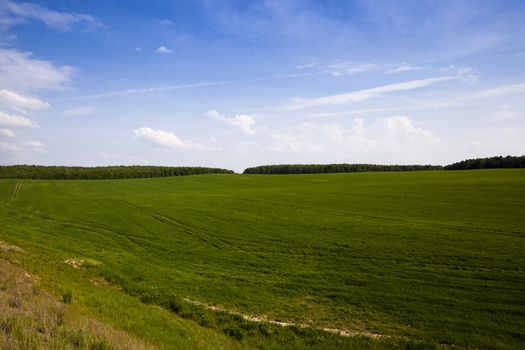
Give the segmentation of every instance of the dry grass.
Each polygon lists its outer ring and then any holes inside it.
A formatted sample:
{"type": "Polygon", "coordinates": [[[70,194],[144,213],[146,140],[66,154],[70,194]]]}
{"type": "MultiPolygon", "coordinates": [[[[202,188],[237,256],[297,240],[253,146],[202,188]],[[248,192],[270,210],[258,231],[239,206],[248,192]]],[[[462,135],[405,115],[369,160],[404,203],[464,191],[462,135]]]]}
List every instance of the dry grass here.
{"type": "Polygon", "coordinates": [[[0,257],[0,349],[74,349],[97,350],[151,349],[155,348],[124,332],[116,329],[112,326],[92,318],[80,315],[70,311],[70,306],[63,303],[55,296],[40,289],[38,285],[39,277],[30,275],[21,268],[5,260],[0,257]]]}
{"type": "Polygon", "coordinates": [[[12,252],[10,251],[17,252],[24,252],[22,251],[24,250],[17,246],[11,245],[1,240],[0,241],[0,251],[7,252],[12,252]]]}

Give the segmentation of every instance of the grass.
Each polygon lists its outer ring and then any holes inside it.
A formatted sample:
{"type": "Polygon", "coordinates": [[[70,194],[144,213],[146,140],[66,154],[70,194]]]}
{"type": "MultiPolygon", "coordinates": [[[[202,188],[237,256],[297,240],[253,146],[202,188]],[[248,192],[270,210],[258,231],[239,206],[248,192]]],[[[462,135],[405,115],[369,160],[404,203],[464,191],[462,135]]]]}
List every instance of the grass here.
{"type": "Polygon", "coordinates": [[[27,251],[17,253],[21,264],[44,279],[45,287],[62,295],[71,291],[72,307],[77,307],[143,340],[164,348],[303,347],[336,348],[425,348],[443,345],[477,348],[514,349],[525,347],[525,170],[518,169],[443,172],[369,173],[300,175],[203,175],[175,178],[96,181],[0,180],[0,238],[27,251]],[[266,324],[259,326],[231,313],[215,312],[183,301],[187,298],[245,315],[259,315],[272,320],[385,335],[380,340],[363,337],[341,337],[313,329],[283,328],[266,324]],[[149,312],[151,322],[129,321],[149,312]],[[79,266],[63,263],[67,260],[81,262],[79,266]],[[141,311],[128,311],[126,303],[141,311]]]}
{"type": "Polygon", "coordinates": [[[71,310],[64,305],[53,295],[39,288],[38,277],[29,274],[19,267],[4,259],[0,259],[0,348],[5,349],[77,349],[94,350],[99,349],[132,350],[155,350],[155,347],[109,325],[71,310]]]}

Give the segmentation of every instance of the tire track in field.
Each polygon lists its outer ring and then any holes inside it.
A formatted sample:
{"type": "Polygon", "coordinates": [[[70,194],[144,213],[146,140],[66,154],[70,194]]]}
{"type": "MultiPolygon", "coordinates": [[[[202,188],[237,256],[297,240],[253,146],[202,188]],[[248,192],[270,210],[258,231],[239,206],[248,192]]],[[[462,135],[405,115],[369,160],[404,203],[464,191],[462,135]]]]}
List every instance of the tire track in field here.
{"type": "MultiPolygon", "coordinates": [[[[62,221],[63,226],[69,226],[77,228],[86,231],[90,232],[103,237],[107,239],[112,236],[105,235],[104,232],[120,237],[124,239],[139,251],[140,251],[151,258],[156,258],[156,255],[144,248],[143,244],[136,241],[143,240],[150,242],[148,243],[153,243],[153,241],[141,236],[137,236],[123,233],[113,229],[113,228],[85,221],[78,221],[74,222],[68,221],[62,221]]],[[[167,249],[158,246],[155,248],[161,249],[167,251],[167,249]]],[[[119,247],[121,245],[117,243],[119,247]]],[[[113,238],[110,239],[114,240],[113,238]]]]}
{"type": "Polygon", "coordinates": [[[221,249],[227,246],[234,249],[244,253],[244,251],[238,247],[224,240],[217,238],[182,221],[163,214],[157,212],[148,208],[142,207],[127,201],[121,200],[121,202],[136,209],[138,209],[146,213],[151,217],[156,220],[168,225],[180,228],[187,234],[206,244],[210,245],[216,249],[221,249]]]}
{"type": "MultiPolygon", "coordinates": [[[[127,233],[122,233],[109,226],[99,224],[95,224],[91,222],[87,221],[78,221],[80,224],[110,233],[126,238],[129,242],[134,245],[136,249],[140,251],[146,256],[148,256],[153,259],[157,259],[158,255],[153,251],[145,248],[146,243],[149,247],[153,247],[156,249],[164,252],[170,254],[174,253],[174,249],[169,249],[159,243],[156,239],[144,236],[134,235],[127,233]]],[[[143,225],[134,220],[130,219],[134,224],[138,226],[143,230],[153,236],[153,232],[149,230],[143,225]]]]}
{"type": "Polygon", "coordinates": [[[18,180],[12,193],[10,200],[12,201],[18,199],[21,187],[22,187],[23,181],[24,180],[18,180]]]}
{"type": "Polygon", "coordinates": [[[186,250],[190,247],[193,252],[204,248],[208,244],[207,240],[195,234],[190,229],[191,226],[177,220],[170,218],[162,218],[158,216],[158,214],[151,210],[139,206],[130,202],[124,200],[120,200],[121,203],[127,206],[144,213],[156,220],[162,223],[171,227],[177,227],[182,228],[182,231],[194,239],[193,241],[189,241],[188,245],[181,248],[178,250],[182,251],[186,250]]]}
{"type": "MultiPolygon", "coordinates": [[[[420,227],[429,227],[427,226],[470,232],[478,232],[492,234],[501,234],[516,237],[525,238],[525,232],[515,231],[509,231],[500,229],[481,227],[458,225],[432,221],[412,220],[406,220],[398,218],[359,214],[343,211],[333,209],[329,209],[328,212],[343,216],[364,220],[371,220],[379,222],[394,223],[420,227]]],[[[243,198],[243,201],[267,204],[276,207],[283,206],[310,213],[312,209],[298,205],[280,202],[264,201],[259,201],[243,198]]]]}

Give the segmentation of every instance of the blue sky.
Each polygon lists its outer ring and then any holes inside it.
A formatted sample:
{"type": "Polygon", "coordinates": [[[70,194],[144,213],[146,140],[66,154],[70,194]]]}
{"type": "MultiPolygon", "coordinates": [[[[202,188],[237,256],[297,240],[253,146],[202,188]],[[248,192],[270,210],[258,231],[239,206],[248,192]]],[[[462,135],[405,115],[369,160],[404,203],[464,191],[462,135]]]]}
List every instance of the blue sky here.
{"type": "Polygon", "coordinates": [[[94,165],[135,164],[221,166],[239,171],[249,166],[278,163],[351,163],[444,164],[470,157],[525,154],[525,1],[309,1],[305,0],[229,1],[22,1],[0,0],[0,164],[94,165]]]}

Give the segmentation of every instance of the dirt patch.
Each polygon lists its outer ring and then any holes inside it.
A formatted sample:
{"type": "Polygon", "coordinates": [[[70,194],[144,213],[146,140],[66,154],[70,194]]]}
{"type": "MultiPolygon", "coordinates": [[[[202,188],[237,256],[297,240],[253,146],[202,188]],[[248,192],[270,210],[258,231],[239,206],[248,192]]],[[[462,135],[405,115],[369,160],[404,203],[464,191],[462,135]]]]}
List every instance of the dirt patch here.
{"type": "Polygon", "coordinates": [[[112,287],[112,285],[103,278],[93,277],[95,278],[91,278],[90,281],[94,286],[99,287],[103,287],[101,286],[108,287],[112,287]]]}
{"type": "Polygon", "coordinates": [[[234,315],[240,316],[247,321],[268,323],[282,327],[291,327],[293,326],[303,328],[309,328],[321,330],[330,333],[345,337],[366,337],[376,339],[387,338],[388,336],[376,333],[365,331],[360,331],[343,329],[322,327],[317,327],[313,325],[302,323],[297,323],[286,321],[281,321],[273,320],[266,316],[261,315],[259,316],[243,314],[238,312],[226,309],[222,307],[210,305],[202,302],[187,298],[183,300],[191,304],[197,305],[209,310],[217,312],[225,312],[234,315]]]}
{"type": "Polygon", "coordinates": [[[17,246],[13,245],[11,245],[1,240],[0,241],[0,251],[8,252],[12,251],[13,252],[23,252],[25,251],[21,248],[17,246]]]}
{"type": "Polygon", "coordinates": [[[85,262],[81,259],[68,259],[63,262],[75,268],[80,268],[84,263],[85,262]]]}
{"type": "Polygon", "coordinates": [[[97,261],[92,259],[83,259],[71,258],[66,260],[63,262],[75,268],[79,268],[83,266],[97,266],[101,264],[97,261]]]}

